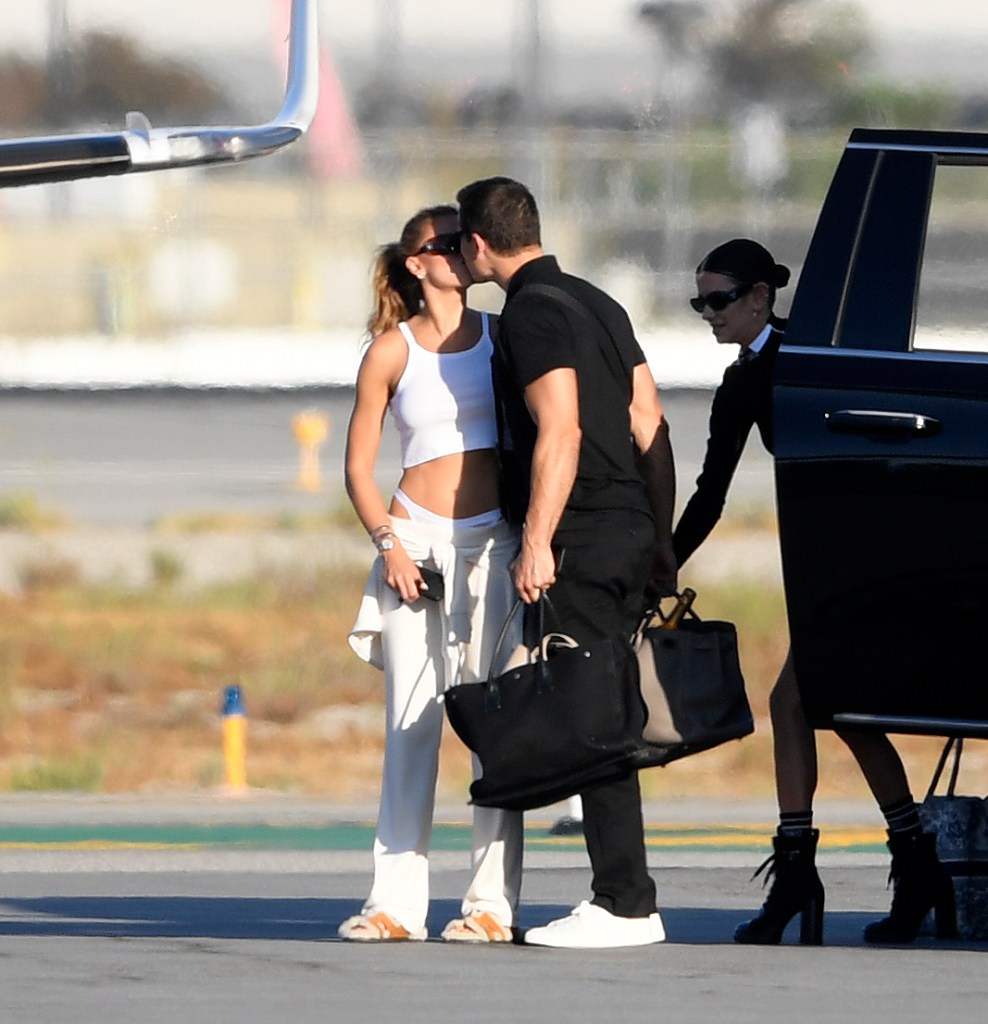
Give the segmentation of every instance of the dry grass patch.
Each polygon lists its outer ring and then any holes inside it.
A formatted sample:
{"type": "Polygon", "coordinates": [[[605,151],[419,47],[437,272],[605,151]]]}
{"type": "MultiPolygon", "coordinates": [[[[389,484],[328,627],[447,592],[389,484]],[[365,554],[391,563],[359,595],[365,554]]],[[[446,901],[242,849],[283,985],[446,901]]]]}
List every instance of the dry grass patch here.
{"type": "Polygon", "coordinates": [[[224,687],[239,682],[246,696],[250,730],[249,767],[279,782],[277,787],[326,792],[342,758],[340,749],[353,743],[353,728],[333,740],[294,727],[324,708],[381,704],[380,675],[357,660],[344,643],[364,574],[336,570],[332,575],[290,580],[276,575],[188,595],[153,589],[129,592],[75,586],[31,591],[23,597],[0,599],[0,661],[5,669],[0,685],[0,785],[22,788],[26,772],[33,772],[34,789],[50,776],[52,788],[81,788],[72,781],[77,776],[107,792],[137,790],[157,786],[202,787],[222,782],[220,701],[224,687]],[[97,765],[87,773],[51,770],[47,775],[37,767],[58,757],[97,765]]]}
{"type": "MultiPolygon", "coordinates": [[[[223,783],[220,704],[224,688],[235,682],[243,688],[248,714],[247,771],[250,786],[314,794],[345,801],[371,801],[377,796],[383,748],[383,681],[380,673],[356,659],[345,642],[366,576],[361,569],[335,569],[330,573],[278,573],[189,593],[154,585],[140,592],[88,587],[69,581],[0,600],[0,787],[11,789],[84,789],[107,792],[213,788],[223,783]]],[[[737,623],[743,668],[757,725],[752,737],[642,775],[645,796],[771,797],[773,784],[768,695],[788,645],[781,592],[763,584],[703,585],[697,607],[706,618],[725,618],[737,623]]],[[[820,797],[867,797],[867,789],[850,755],[833,735],[820,734],[820,797]]],[[[471,774],[468,754],[448,730],[443,743],[440,797],[463,800],[471,774]]],[[[922,737],[897,739],[917,790],[923,789],[941,741],[922,737]]]]}

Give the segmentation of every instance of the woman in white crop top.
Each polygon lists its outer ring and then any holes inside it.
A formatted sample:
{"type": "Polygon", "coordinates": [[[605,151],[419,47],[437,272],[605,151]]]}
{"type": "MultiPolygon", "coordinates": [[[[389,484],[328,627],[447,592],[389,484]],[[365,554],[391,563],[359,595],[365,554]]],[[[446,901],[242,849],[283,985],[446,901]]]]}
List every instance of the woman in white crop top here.
{"type": "MultiPolygon", "coordinates": [[[[346,484],[354,509],[379,550],[349,640],[357,655],[384,669],[386,710],[385,752],[371,894],[359,913],[340,924],[339,935],[354,942],[425,939],[429,892],[428,858],[443,719],[442,695],[450,686],[486,678],[488,662],[514,597],[509,566],[517,551],[517,534],[500,517],[491,362],[493,318],[465,306],[470,276],[459,254],[458,213],[451,205],[421,210],[406,224],[399,241],[380,248],[374,270],[376,308],[367,326],[372,339],[361,362],[347,440],[346,484]],[[401,440],[403,474],[388,504],[374,477],[385,417],[391,412],[401,440]],[[423,568],[440,574],[430,595],[423,568]]],[[[473,878],[462,904],[462,916],[448,923],[441,935],[449,941],[509,941],[520,888],[522,823],[520,813],[475,807],[473,817],[473,878]]]]}

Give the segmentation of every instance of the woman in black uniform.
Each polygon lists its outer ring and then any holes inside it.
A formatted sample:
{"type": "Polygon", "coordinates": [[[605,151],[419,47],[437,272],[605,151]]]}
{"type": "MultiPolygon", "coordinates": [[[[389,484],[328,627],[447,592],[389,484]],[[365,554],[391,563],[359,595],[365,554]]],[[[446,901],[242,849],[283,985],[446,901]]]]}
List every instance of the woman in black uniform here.
{"type": "MultiPolygon", "coordinates": [[[[773,452],[772,381],[774,363],[786,324],[772,313],[777,290],[789,283],[790,269],[778,263],[762,245],[749,239],[733,239],[713,249],[696,268],[697,295],[689,301],[711,328],[718,343],[739,345],[739,358],[728,367],[712,402],[707,451],[695,490],[676,526],[673,543],[680,568],[709,534],[720,517],[732,479],[750,431],[756,423],[767,451],[773,452]]],[[[822,942],[824,890],[814,864],[819,831],[813,828],[812,805],[818,774],[815,738],[804,714],[789,653],[770,697],[777,795],[781,819],[767,866],[774,881],[759,915],[736,928],[736,942],[768,945],[779,942],[790,919],[801,913],[801,943],[822,942]]],[[[924,834],[900,757],[885,734],[842,730],[838,733],[853,753],[886,820],[895,891],[889,916],[865,926],[864,940],[874,943],[912,942],[930,909],[936,909],[937,934],[943,938],[955,933],[952,883],[936,857],[934,835],[924,834]]]]}

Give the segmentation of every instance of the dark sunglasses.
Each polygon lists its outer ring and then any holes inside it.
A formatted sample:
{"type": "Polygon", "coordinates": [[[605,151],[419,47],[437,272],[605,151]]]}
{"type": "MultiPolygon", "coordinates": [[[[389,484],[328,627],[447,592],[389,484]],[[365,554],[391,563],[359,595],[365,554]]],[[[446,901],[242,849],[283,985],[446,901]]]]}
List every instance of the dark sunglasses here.
{"type": "Polygon", "coordinates": [[[430,254],[452,255],[460,253],[460,231],[438,235],[428,241],[411,255],[415,256],[430,254]]]}
{"type": "Polygon", "coordinates": [[[689,304],[695,312],[702,314],[705,307],[709,306],[712,311],[719,312],[752,290],[754,284],[741,284],[728,291],[714,291],[704,295],[697,295],[689,300],[689,304]]]}

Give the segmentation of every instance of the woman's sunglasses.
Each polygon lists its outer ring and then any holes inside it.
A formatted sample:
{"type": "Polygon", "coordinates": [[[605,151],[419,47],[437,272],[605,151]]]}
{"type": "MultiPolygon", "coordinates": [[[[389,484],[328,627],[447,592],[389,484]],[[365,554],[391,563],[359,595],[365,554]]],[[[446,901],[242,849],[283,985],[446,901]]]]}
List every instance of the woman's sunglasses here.
{"type": "Polygon", "coordinates": [[[428,241],[411,255],[418,256],[429,254],[454,255],[460,253],[460,231],[438,235],[428,241]]]}
{"type": "Polygon", "coordinates": [[[741,284],[728,291],[714,291],[704,295],[697,295],[689,300],[690,306],[698,313],[702,314],[707,305],[714,312],[719,312],[752,290],[754,284],[741,284]]]}

